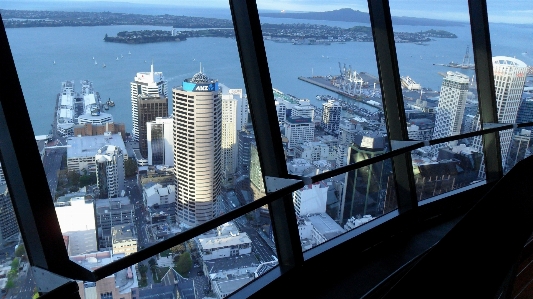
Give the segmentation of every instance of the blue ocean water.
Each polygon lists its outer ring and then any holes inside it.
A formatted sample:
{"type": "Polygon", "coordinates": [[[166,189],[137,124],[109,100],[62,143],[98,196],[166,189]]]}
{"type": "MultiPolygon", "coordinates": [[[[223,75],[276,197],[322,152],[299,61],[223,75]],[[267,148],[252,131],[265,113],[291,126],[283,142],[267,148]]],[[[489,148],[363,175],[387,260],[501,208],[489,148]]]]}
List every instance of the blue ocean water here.
{"type": "MultiPolygon", "coordinates": [[[[192,38],[183,42],[134,45],[103,42],[104,34],[113,35],[124,30],[171,29],[166,27],[140,26],[102,26],[92,27],[27,28],[7,29],[7,34],[30,115],[35,134],[46,134],[51,127],[56,97],[60,90],[61,82],[74,79],[79,87],[79,80],[90,79],[103,99],[111,98],[117,105],[109,110],[117,122],[125,122],[128,131],[131,127],[130,83],[137,72],[150,71],[150,64],[153,59],[156,72],[161,70],[171,86],[179,86],[184,79],[199,71],[200,61],[206,74],[231,88],[245,88],[235,39],[225,38],[192,38]],[[98,63],[94,63],[93,56],[98,63]]],[[[306,46],[265,41],[266,49],[273,87],[298,97],[314,99],[317,94],[334,94],[323,89],[298,80],[298,76],[339,74],[339,62],[351,65],[354,70],[366,72],[378,76],[373,43],[354,43],[306,46]]],[[[470,26],[431,27],[450,31],[458,35],[457,39],[437,39],[426,46],[411,44],[396,44],[401,76],[409,75],[424,87],[438,90],[443,78],[437,73],[455,69],[432,65],[438,63],[461,62],[467,46],[471,44],[470,26]]],[[[493,55],[514,56],[533,66],[533,27],[526,25],[515,25],[494,23],[490,25],[493,55]]],[[[263,23],[276,23],[303,22],[302,20],[260,18],[263,23]]],[[[366,24],[320,21],[308,22],[347,27],[366,24]]],[[[414,32],[429,29],[428,27],[398,26],[394,30],[414,32]]],[[[223,15],[225,10],[217,10],[205,16],[223,15]]],[[[469,76],[474,71],[466,71],[469,76]]]]}

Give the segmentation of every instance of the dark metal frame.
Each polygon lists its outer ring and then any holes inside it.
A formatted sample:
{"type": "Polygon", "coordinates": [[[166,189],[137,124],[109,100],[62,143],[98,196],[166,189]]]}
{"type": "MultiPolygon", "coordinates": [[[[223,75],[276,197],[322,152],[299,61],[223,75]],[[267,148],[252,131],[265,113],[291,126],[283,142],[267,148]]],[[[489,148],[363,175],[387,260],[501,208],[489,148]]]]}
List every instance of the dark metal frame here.
{"type": "MultiPolygon", "coordinates": [[[[406,123],[407,121],[404,109],[404,104],[394,39],[394,35],[390,10],[388,0],[368,0],[368,4],[373,37],[379,76],[388,135],[390,141],[409,141],[406,123]]],[[[411,154],[407,153],[406,154],[392,158],[393,171],[399,212],[401,213],[415,209],[418,205],[416,194],[413,190],[416,190],[414,176],[412,170],[411,154]]]]}
{"type": "MultiPolygon", "coordinates": [[[[304,264],[304,260],[297,227],[291,193],[303,187],[305,183],[316,182],[387,159],[392,159],[396,185],[399,217],[407,211],[417,210],[416,190],[411,165],[410,151],[421,147],[476,136],[483,136],[487,181],[491,182],[500,178],[502,174],[498,132],[505,129],[532,126],[533,122],[515,125],[511,124],[489,128],[480,131],[423,142],[418,142],[399,149],[392,150],[382,155],[311,177],[301,177],[288,174],[276,114],[268,65],[257,8],[255,1],[229,0],[241,63],[252,117],[263,175],[278,178],[293,178],[299,180],[260,199],[159,243],[100,268],[92,272],[70,261],[65,248],[44,172],[33,136],[33,131],[3,24],[0,24],[0,69],[5,75],[0,82],[1,93],[0,102],[0,157],[17,217],[31,265],[72,279],[95,281],[144,260],[177,244],[182,243],[220,225],[268,204],[273,226],[281,274],[304,264]]],[[[407,141],[408,137],[391,17],[388,0],[368,0],[372,30],[389,137],[393,141],[407,141]]],[[[482,123],[497,123],[486,0],[469,0],[472,34],[482,123]]],[[[366,231],[374,225],[368,225],[359,230],[366,231]]]]}

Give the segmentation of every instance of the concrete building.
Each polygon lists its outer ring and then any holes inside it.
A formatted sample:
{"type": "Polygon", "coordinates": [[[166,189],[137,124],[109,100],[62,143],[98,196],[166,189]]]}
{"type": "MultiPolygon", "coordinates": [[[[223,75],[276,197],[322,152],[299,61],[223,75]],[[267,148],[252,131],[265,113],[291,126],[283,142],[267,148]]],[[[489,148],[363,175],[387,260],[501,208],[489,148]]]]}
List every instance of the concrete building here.
{"type": "Polygon", "coordinates": [[[141,153],[142,157],[148,157],[147,130],[147,123],[154,121],[159,117],[168,117],[168,100],[165,96],[159,95],[148,95],[142,94],[138,96],[138,101],[137,105],[138,113],[138,122],[137,126],[139,134],[139,146],[141,153]]]}
{"type": "Polygon", "coordinates": [[[127,197],[119,197],[121,198],[105,199],[99,199],[95,200],[95,209],[96,225],[100,248],[112,248],[111,237],[111,228],[116,225],[120,225],[133,224],[135,213],[134,206],[127,197]]]}
{"type": "Polygon", "coordinates": [[[327,132],[331,132],[335,134],[339,133],[338,132],[341,118],[342,107],[337,101],[333,100],[328,100],[328,102],[323,104],[322,123],[323,128],[327,132]]]}
{"type": "Polygon", "coordinates": [[[124,168],[124,154],[120,147],[112,145],[106,145],[100,149],[95,156],[96,166],[97,183],[99,190],[100,198],[110,198],[119,196],[120,192],[124,190],[125,171],[124,168]]]}
{"type": "MultiPolygon", "coordinates": [[[[456,72],[448,71],[446,76],[443,80],[438,104],[435,124],[432,139],[436,139],[460,134],[469,86],[469,77],[463,74],[456,72]]],[[[437,156],[439,148],[446,146],[448,144],[439,144],[432,147],[432,155],[437,156]]]]}
{"type": "Polygon", "coordinates": [[[309,100],[307,99],[302,99],[298,101],[298,105],[293,106],[291,109],[291,117],[294,118],[311,118],[311,123],[314,119],[315,108],[311,105],[309,100]]]}
{"type": "Polygon", "coordinates": [[[156,117],[156,120],[146,123],[147,141],[147,155],[148,165],[160,165],[173,166],[173,151],[174,147],[173,122],[173,118],[169,117],[166,118],[162,117],[156,117]]]}
{"type": "Polygon", "coordinates": [[[19,234],[19,229],[15,213],[13,207],[9,191],[6,184],[0,184],[0,209],[2,217],[0,219],[0,244],[4,244],[8,241],[17,241],[19,234]]]}
{"type": "Polygon", "coordinates": [[[128,159],[127,151],[123,140],[121,134],[115,134],[107,133],[103,135],[92,136],[70,137],[67,140],[67,144],[71,146],[67,148],[67,167],[69,171],[81,171],[85,170],[92,173],[96,172],[96,162],[95,157],[100,149],[107,145],[114,146],[120,148],[123,155],[124,160],[128,159]]]}
{"type": "Polygon", "coordinates": [[[320,142],[306,142],[301,145],[295,147],[294,150],[296,158],[300,158],[305,159],[312,163],[313,162],[321,160],[329,160],[330,150],[328,145],[324,143],[320,142]]]}
{"type": "MultiPolygon", "coordinates": [[[[132,290],[138,288],[138,281],[137,274],[133,266],[127,268],[101,279],[96,282],[88,282],[78,281],[79,293],[81,299],[90,299],[94,298],[103,299],[130,299],[139,298],[136,296],[132,296],[132,290]]],[[[93,253],[73,256],[69,256],[72,261],[92,271],[124,257],[124,254],[112,254],[111,251],[100,251],[93,253]]]]}
{"type": "Polygon", "coordinates": [[[237,256],[222,258],[211,260],[204,260],[204,269],[212,290],[217,299],[221,299],[226,297],[238,289],[255,279],[258,268],[262,265],[253,254],[246,254],[237,256]]]}
{"type": "Polygon", "coordinates": [[[286,119],[287,113],[287,107],[285,103],[283,101],[279,100],[275,100],[275,104],[277,113],[278,122],[280,125],[280,126],[284,124],[286,119]]]}
{"type": "MultiPolygon", "coordinates": [[[[527,72],[527,65],[522,61],[515,58],[501,56],[497,56],[492,58],[495,85],[496,103],[497,107],[498,123],[515,123],[522,98],[527,72]]],[[[512,129],[499,132],[502,162],[504,171],[507,171],[506,167],[506,163],[513,133],[512,129]]],[[[478,152],[482,152],[482,140],[481,136],[476,136],[473,142],[473,146],[478,152]]],[[[479,173],[481,179],[485,177],[484,163],[482,164],[479,173]]],[[[477,130],[481,129],[481,125],[478,117],[477,130]]]]}
{"type": "Polygon", "coordinates": [[[131,90],[130,91],[131,96],[132,114],[132,138],[135,140],[139,140],[139,126],[138,109],[138,95],[158,96],[162,96],[168,98],[167,86],[167,82],[164,78],[162,72],[154,72],[154,67],[152,63],[150,72],[140,72],[136,74],[134,81],[130,83],[131,90]]]}
{"type": "Polygon", "coordinates": [[[326,212],[326,204],[327,200],[328,186],[324,182],[320,182],[314,184],[308,185],[294,192],[293,193],[293,200],[296,214],[301,217],[307,215],[311,214],[324,213],[326,212]]]}
{"type": "Polygon", "coordinates": [[[291,149],[306,142],[313,141],[314,137],[314,125],[311,118],[306,118],[298,116],[294,117],[291,116],[287,118],[284,124],[285,130],[285,135],[289,140],[287,148],[291,149]]]}
{"type": "Polygon", "coordinates": [[[240,234],[235,234],[203,238],[198,238],[199,248],[202,258],[205,261],[246,254],[251,254],[252,242],[246,233],[238,233],[240,234]]]}
{"type": "Polygon", "coordinates": [[[176,178],[178,205],[178,218],[183,224],[194,226],[205,222],[215,217],[218,213],[216,209],[221,190],[222,176],[222,148],[221,144],[222,134],[222,102],[218,87],[218,81],[209,78],[200,71],[190,79],[185,79],[181,87],[172,88],[174,127],[174,166],[176,178]]]}
{"type": "Polygon", "coordinates": [[[83,197],[75,197],[70,200],[70,205],[66,205],[55,208],[59,224],[63,235],[68,237],[69,243],[69,251],[71,255],[77,255],[94,252],[98,251],[97,244],[96,222],[94,206],[92,202],[86,202],[83,197]]]}
{"type": "Polygon", "coordinates": [[[123,140],[126,138],[125,125],[124,123],[116,123],[110,122],[103,124],[95,124],[91,122],[87,122],[83,124],[74,125],[73,129],[74,131],[73,136],[85,136],[104,135],[107,131],[114,135],[115,134],[120,134],[123,140]]]}
{"type": "MultiPolygon", "coordinates": [[[[231,90],[221,84],[220,86],[222,97],[222,127],[221,131],[222,137],[221,143],[222,147],[222,170],[223,182],[225,186],[231,186],[233,183],[237,165],[238,146],[237,139],[237,131],[242,128],[242,124],[239,124],[237,119],[239,102],[237,98],[234,97],[234,92],[230,93],[231,90]]],[[[241,98],[241,106],[242,104],[242,96],[241,98]]]]}
{"type": "Polygon", "coordinates": [[[160,184],[153,184],[155,185],[143,189],[143,195],[144,205],[148,207],[152,207],[153,205],[172,204],[176,204],[176,194],[174,185],[168,185],[164,187],[160,184]]]}
{"type": "Polygon", "coordinates": [[[126,225],[116,225],[111,228],[112,250],[113,255],[122,254],[127,256],[133,253],[137,252],[137,236],[134,224],[128,224],[126,225]]]}
{"type": "Polygon", "coordinates": [[[407,126],[408,135],[410,140],[430,140],[433,135],[433,131],[435,124],[432,120],[424,118],[418,118],[416,119],[411,119],[407,122],[408,128],[407,126]]]}

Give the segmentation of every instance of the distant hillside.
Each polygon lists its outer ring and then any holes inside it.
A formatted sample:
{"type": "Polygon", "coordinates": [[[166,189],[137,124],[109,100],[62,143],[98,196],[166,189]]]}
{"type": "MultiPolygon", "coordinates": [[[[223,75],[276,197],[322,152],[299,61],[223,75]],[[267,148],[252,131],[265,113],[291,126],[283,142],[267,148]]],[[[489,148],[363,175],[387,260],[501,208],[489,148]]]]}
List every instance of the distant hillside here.
{"type": "MultiPolygon", "coordinates": [[[[347,8],[337,10],[322,12],[292,13],[260,13],[264,17],[283,18],[317,20],[340,21],[349,22],[370,23],[369,13],[347,8]]],[[[465,24],[458,22],[424,18],[404,17],[397,17],[393,16],[392,19],[394,25],[406,25],[429,26],[461,26],[465,24]]]]}

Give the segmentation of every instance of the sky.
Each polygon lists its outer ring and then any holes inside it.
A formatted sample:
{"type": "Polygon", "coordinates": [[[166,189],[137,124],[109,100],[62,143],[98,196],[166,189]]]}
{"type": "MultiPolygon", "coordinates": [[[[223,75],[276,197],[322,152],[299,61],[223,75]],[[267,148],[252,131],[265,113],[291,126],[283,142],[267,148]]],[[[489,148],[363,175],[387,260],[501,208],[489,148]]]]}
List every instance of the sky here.
{"type": "MultiPolygon", "coordinates": [[[[468,11],[467,0],[389,0],[392,16],[400,16],[419,17],[459,21],[468,21],[468,11]]],[[[325,11],[343,8],[350,8],[357,10],[368,12],[367,0],[257,0],[258,8],[262,10],[301,12],[310,11],[325,11]]],[[[533,0],[487,0],[488,9],[490,22],[507,23],[526,23],[533,24],[533,0]]],[[[114,2],[171,5],[191,7],[198,7],[200,2],[203,7],[222,8],[229,8],[228,0],[114,0],[105,2],[114,2]]],[[[38,3],[55,2],[63,2],[66,0],[33,0],[32,2],[38,3]]],[[[103,2],[105,1],[87,0],[71,0],[70,2],[103,2]]],[[[1,0],[11,2],[15,0],[1,0]]]]}

